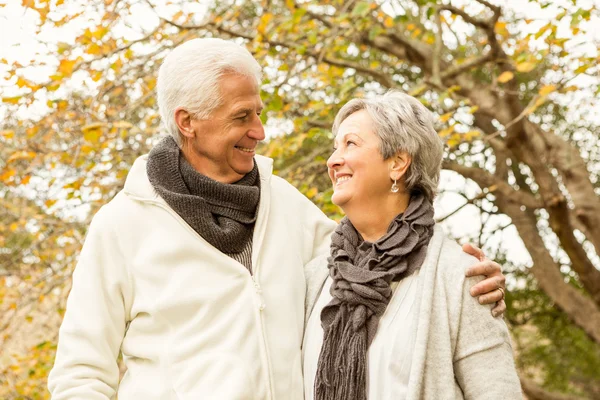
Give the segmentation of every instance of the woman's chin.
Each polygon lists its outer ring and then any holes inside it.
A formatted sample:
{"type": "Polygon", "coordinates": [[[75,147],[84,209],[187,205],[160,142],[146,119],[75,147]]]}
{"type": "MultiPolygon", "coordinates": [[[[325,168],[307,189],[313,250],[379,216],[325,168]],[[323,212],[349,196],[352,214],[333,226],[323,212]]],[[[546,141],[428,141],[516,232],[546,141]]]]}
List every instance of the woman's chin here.
{"type": "Polygon", "coordinates": [[[331,200],[333,204],[339,207],[342,207],[347,203],[348,199],[347,195],[346,195],[342,193],[338,193],[334,192],[332,196],[331,200]]]}

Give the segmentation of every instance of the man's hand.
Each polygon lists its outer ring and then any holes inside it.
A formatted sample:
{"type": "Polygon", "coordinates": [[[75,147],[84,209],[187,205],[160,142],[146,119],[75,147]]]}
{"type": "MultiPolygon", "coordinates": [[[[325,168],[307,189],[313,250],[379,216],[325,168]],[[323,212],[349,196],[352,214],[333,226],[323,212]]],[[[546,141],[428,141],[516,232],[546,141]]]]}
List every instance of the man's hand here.
{"type": "Polygon", "coordinates": [[[477,258],[481,261],[470,267],[466,272],[466,276],[469,277],[482,275],[487,278],[475,285],[470,290],[470,294],[474,297],[478,297],[479,304],[496,304],[492,311],[494,317],[502,316],[506,309],[506,305],[504,299],[504,294],[506,289],[505,282],[505,277],[502,273],[501,266],[497,263],[486,258],[484,252],[471,244],[466,244],[462,246],[463,251],[477,258]]]}

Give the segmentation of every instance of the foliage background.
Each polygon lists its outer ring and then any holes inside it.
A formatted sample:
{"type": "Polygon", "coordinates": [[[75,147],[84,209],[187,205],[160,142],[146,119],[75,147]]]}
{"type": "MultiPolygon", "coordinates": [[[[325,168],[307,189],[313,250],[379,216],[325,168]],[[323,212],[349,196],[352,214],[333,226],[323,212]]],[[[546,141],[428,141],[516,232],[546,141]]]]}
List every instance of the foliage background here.
{"type": "Polygon", "coordinates": [[[8,50],[1,57],[0,194],[0,399],[48,398],[44,383],[53,360],[57,335],[72,272],[90,219],[98,208],[118,192],[135,157],[147,152],[162,132],[155,102],[156,72],[164,55],[179,43],[195,37],[213,36],[234,39],[249,48],[264,68],[264,121],[272,137],[261,146],[261,153],[274,158],[276,170],[333,218],[342,216],[330,200],[331,194],[324,162],[331,149],[330,124],[340,105],[354,97],[370,96],[395,87],[418,97],[438,116],[440,135],[448,144],[437,217],[456,237],[485,245],[487,253],[505,265],[510,279],[507,314],[524,391],[532,399],[600,398],[600,198],[598,38],[594,29],[600,19],[595,1],[558,0],[502,1],[387,1],[293,0],[249,1],[17,0],[0,3],[0,11],[33,20],[37,50],[31,60],[14,60],[8,50]]]}

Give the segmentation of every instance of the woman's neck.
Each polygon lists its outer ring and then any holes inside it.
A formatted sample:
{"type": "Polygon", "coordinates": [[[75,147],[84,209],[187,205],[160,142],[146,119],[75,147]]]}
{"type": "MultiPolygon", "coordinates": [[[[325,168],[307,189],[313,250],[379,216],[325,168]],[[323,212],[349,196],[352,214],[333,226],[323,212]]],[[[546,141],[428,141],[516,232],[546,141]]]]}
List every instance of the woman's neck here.
{"type": "Polygon", "coordinates": [[[375,242],[386,234],[389,226],[397,215],[404,212],[408,206],[410,199],[410,194],[400,194],[387,196],[386,198],[375,203],[355,205],[348,204],[343,207],[343,210],[352,224],[365,241],[375,242]]]}

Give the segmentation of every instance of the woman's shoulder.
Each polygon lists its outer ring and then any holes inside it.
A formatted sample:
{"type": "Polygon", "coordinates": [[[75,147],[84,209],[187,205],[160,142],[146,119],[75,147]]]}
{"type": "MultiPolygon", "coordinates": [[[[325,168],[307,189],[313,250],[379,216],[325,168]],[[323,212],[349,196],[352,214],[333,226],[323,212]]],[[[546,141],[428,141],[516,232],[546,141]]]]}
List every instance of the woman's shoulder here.
{"type": "Polygon", "coordinates": [[[444,261],[443,265],[446,269],[451,268],[454,270],[459,269],[463,271],[478,261],[475,257],[463,251],[461,246],[454,240],[445,235],[444,236],[439,260],[444,261]]]}
{"type": "Polygon", "coordinates": [[[436,276],[448,285],[461,285],[465,280],[470,278],[465,278],[465,271],[479,260],[464,252],[459,244],[454,240],[448,237],[441,227],[437,226],[431,242],[435,242],[434,247],[437,247],[437,271],[436,276]]]}

